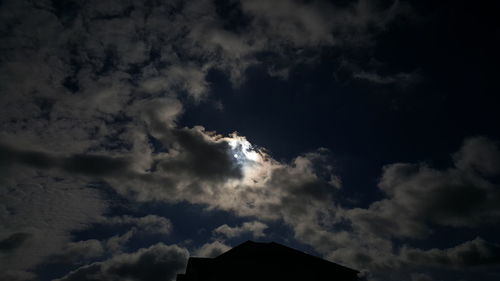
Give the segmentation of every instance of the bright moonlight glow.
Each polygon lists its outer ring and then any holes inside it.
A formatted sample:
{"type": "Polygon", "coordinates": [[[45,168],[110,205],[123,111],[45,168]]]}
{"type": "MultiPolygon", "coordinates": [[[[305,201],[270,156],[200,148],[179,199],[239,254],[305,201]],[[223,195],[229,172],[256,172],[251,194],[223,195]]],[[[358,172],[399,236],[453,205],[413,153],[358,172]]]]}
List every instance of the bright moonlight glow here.
{"type": "Polygon", "coordinates": [[[233,155],[234,159],[240,166],[243,173],[243,178],[233,183],[236,186],[243,184],[250,186],[256,186],[269,179],[271,173],[278,165],[267,158],[265,153],[252,145],[245,137],[236,135],[238,133],[234,133],[224,139],[229,145],[231,150],[230,155],[233,155]]]}
{"type": "Polygon", "coordinates": [[[232,150],[235,152],[233,156],[238,159],[244,161],[249,161],[258,162],[262,160],[260,155],[259,154],[246,139],[245,137],[239,136],[235,134],[232,134],[230,138],[226,138],[232,150]]]}

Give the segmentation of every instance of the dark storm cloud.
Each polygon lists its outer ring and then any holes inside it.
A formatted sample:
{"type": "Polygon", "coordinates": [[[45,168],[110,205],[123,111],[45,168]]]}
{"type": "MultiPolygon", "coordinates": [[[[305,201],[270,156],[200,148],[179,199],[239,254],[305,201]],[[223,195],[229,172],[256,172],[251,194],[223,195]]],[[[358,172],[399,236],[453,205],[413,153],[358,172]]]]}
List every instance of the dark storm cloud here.
{"type": "Polygon", "coordinates": [[[36,151],[22,150],[9,146],[0,144],[0,163],[6,165],[17,164],[21,164],[41,169],[47,169],[56,168],[67,172],[87,175],[92,176],[102,176],[121,173],[126,173],[131,164],[127,160],[120,158],[114,158],[106,156],[80,154],[64,157],[53,155],[49,153],[40,152],[36,151]]]}
{"type": "Polygon", "coordinates": [[[0,252],[10,252],[15,250],[21,246],[31,235],[28,233],[19,232],[13,234],[6,238],[2,240],[0,240],[0,252]]]}
{"type": "Polygon", "coordinates": [[[131,163],[123,159],[112,158],[104,156],[94,155],[75,155],[63,160],[62,166],[66,171],[80,173],[95,176],[100,176],[119,173],[126,173],[131,163]]]}
{"type": "Polygon", "coordinates": [[[187,174],[187,176],[196,177],[202,180],[215,181],[225,181],[229,179],[238,178],[242,177],[241,167],[237,165],[228,143],[225,141],[215,142],[209,139],[206,134],[196,129],[176,129],[172,131],[172,136],[175,140],[175,146],[178,146],[180,154],[173,158],[165,158],[157,164],[161,169],[169,173],[179,174],[187,174]]]}
{"type": "Polygon", "coordinates": [[[32,166],[38,168],[52,168],[57,165],[58,160],[56,158],[41,152],[31,151],[22,151],[12,147],[0,144],[0,163],[4,165],[9,165],[14,163],[18,163],[27,165],[32,166]]]}
{"type": "Polygon", "coordinates": [[[160,199],[175,202],[181,200],[187,200],[194,203],[208,202],[213,197],[225,192],[224,187],[227,182],[241,180],[243,176],[242,165],[233,157],[234,153],[228,142],[228,139],[214,133],[205,131],[201,126],[192,128],[169,128],[157,133],[157,145],[163,146],[163,151],[152,154],[138,155],[134,160],[144,163],[143,169],[134,171],[123,177],[113,175],[106,178],[121,194],[143,201],[156,200],[160,199]]]}
{"type": "Polygon", "coordinates": [[[177,246],[169,246],[162,244],[157,244],[147,248],[141,249],[134,253],[123,254],[115,256],[108,260],[84,266],[70,273],[66,276],[56,280],[65,281],[79,281],[102,280],[116,281],[120,280],[141,281],[171,281],[175,280],[177,274],[183,271],[185,267],[189,253],[184,249],[177,246]]]}

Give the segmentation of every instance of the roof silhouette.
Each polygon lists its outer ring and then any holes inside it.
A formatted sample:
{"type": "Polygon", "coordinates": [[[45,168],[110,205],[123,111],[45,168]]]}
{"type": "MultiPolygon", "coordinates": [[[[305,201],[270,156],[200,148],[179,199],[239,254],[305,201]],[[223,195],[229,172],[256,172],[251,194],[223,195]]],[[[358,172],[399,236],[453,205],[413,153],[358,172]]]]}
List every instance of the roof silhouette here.
{"type": "Polygon", "coordinates": [[[247,241],[214,258],[203,258],[193,257],[189,258],[185,274],[179,274],[176,281],[223,281],[230,280],[234,281],[259,280],[285,280],[289,281],[298,280],[304,281],[306,280],[353,281],[358,280],[357,275],[358,271],[302,252],[273,242],[267,243],[260,243],[251,241],[247,241]]]}

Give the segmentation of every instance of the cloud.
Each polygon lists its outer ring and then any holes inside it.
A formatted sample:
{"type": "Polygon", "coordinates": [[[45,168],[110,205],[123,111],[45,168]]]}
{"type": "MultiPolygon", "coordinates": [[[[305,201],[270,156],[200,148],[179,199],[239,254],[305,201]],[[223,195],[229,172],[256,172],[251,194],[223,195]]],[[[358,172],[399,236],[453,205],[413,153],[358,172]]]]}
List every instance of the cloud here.
{"type": "Polygon", "coordinates": [[[231,247],[219,241],[213,241],[215,242],[207,243],[203,244],[201,247],[194,251],[193,255],[195,256],[212,258],[218,256],[223,253],[231,249],[231,247]]]}
{"type": "Polygon", "coordinates": [[[1,273],[0,274],[0,279],[4,280],[15,281],[22,281],[35,280],[36,276],[34,273],[26,271],[12,270],[7,269],[9,270],[7,270],[1,273]]]}
{"type": "Polygon", "coordinates": [[[175,153],[170,153],[157,162],[158,168],[168,174],[186,175],[186,177],[193,177],[209,181],[222,181],[241,177],[240,167],[235,162],[230,152],[229,143],[217,136],[205,131],[201,128],[196,128],[190,129],[185,128],[172,130],[171,135],[175,142],[173,146],[175,153]],[[175,157],[167,157],[173,154],[175,157]]]}
{"type": "Polygon", "coordinates": [[[467,139],[459,152],[455,154],[455,167],[444,170],[436,170],[424,164],[395,163],[385,167],[379,185],[380,189],[386,194],[387,198],[373,203],[368,209],[362,209],[356,208],[346,211],[346,216],[354,222],[355,226],[366,232],[399,237],[420,237],[430,234],[432,225],[439,225],[457,227],[473,227],[498,222],[500,211],[496,203],[500,198],[500,193],[496,184],[482,174],[498,175],[496,164],[498,152],[498,146],[490,140],[480,137],[467,139]]]}
{"type": "Polygon", "coordinates": [[[73,264],[81,264],[89,261],[93,259],[98,258],[104,255],[105,251],[100,240],[93,239],[68,243],[62,248],[61,252],[50,259],[53,262],[57,262],[73,264]]]}
{"type": "Polygon", "coordinates": [[[172,225],[170,221],[166,218],[155,215],[145,215],[147,216],[139,217],[124,216],[114,217],[108,217],[103,219],[102,223],[106,224],[117,225],[130,225],[135,227],[139,229],[150,233],[154,233],[169,234],[172,229],[172,225]]]}
{"type": "Polygon", "coordinates": [[[421,273],[413,273],[415,274],[411,274],[411,281],[431,281],[433,280],[429,275],[421,273]]]}
{"type": "MultiPolygon", "coordinates": [[[[476,263],[494,262],[495,245],[480,239],[473,240],[451,249],[435,251],[418,249],[407,246],[406,251],[399,252],[396,241],[408,241],[404,239],[424,239],[438,227],[448,227],[451,231],[463,228],[472,228],[497,223],[499,217],[498,210],[499,193],[495,178],[498,174],[495,169],[497,163],[488,157],[497,158],[498,145],[487,138],[477,137],[465,140],[461,149],[453,155],[455,162],[454,166],[446,169],[436,169],[424,164],[397,163],[386,166],[380,179],[379,186],[386,196],[365,208],[347,208],[335,202],[335,187],[331,185],[322,185],[321,172],[313,168],[315,159],[319,154],[299,158],[289,165],[280,164],[266,169],[270,172],[264,182],[270,186],[267,193],[253,194],[247,190],[244,195],[232,194],[236,202],[241,198],[249,198],[248,193],[252,194],[255,204],[249,210],[243,203],[233,209],[238,215],[250,214],[263,219],[281,219],[292,228],[296,239],[313,247],[328,259],[360,269],[367,269],[375,274],[389,270],[398,270],[406,266],[408,271],[422,265],[420,261],[426,260],[436,266],[439,260],[446,259],[445,263],[462,265],[466,267],[473,265],[472,256],[478,257],[476,263]],[[408,258],[408,252],[415,253],[413,261],[408,258]],[[477,163],[494,163],[481,166],[477,163]],[[435,253],[435,259],[431,258],[430,253],[435,253]],[[271,189],[278,193],[269,193],[271,189]],[[272,212],[276,216],[269,216],[272,212]]],[[[220,229],[232,230],[229,226],[220,229]]]]}
{"type": "Polygon", "coordinates": [[[2,248],[0,252],[0,271],[9,272],[25,272],[46,259],[50,256],[61,252],[66,244],[72,240],[71,233],[88,227],[105,212],[108,206],[99,191],[82,186],[80,182],[74,180],[58,178],[57,175],[49,174],[26,168],[19,167],[15,169],[24,177],[14,177],[10,176],[2,178],[0,193],[0,237],[2,248]]]}
{"type": "Polygon", "coordinates": [[[136,228],[132,228],[132,229],[122,234],[118,234],[108,238],[106,240],[102,241],[101,242],[104,248],[109,252],[113,254],[122,253],[124,250],[125,246],[136,233],[138,232],[136,228]]]}
{"type": "Polygon", "coordinates": [[[18,232],[12,234],[6,238],[0,241],[0,252],[11,252],[15,250],[21,246],[30,236],[30,234],[28,233],[18,232]]]}
{"type": "Polygon", "coordinates": [[[105,179],[122,194],[140,201],[163,200],[171,202],[185,201],[196,204],[204,204],[208,207],[230,211],[243,216],[258,216],[265,219],[287,218],[296,219],[298,214],[305,214],[309,212],[309,204],[314,205],[318,212],[328,205],[339,185],[338,177],[332,173],[331,167],[323,163],[327,153],[322,150],[300,156],[287,164],[277,162],[264,152],[255,148],[243,137],[234,134],[226,137],[205,131],[202,127],[170,129],[165,130],[158,140],[168,150],[151,156],[151,166],[147,172],[137,172],[136,176],[124,178],[110,176],[105,179]],[[323,167],[323,171],[319,173],[318,167],[323,167]],[[237,159],[234,155],[240,155],[237,159]]]}
{"type": "MultiPolygon", "coordinates": [[[[131,254],[122,254],[124,246],[137,231],[168,234],[172,226],[167,219],[155,216],[103,218],[108,204],[98,191],[84,185],[95,178],[105,181],[121,195],[135,201],[186,202],[227,211],[243,217],[255,216],[263,223],[223,228],[225,236],[248,231],[259,237],[267,220],[279,220],[292,227],[297,239],[314,246],[323,254],[340,258],[344,252],[351,261],[368,263],[370,258],[392,250],[392,243],[379,237],[410,235],[428,230],[420,220],[429,214],[413,213],[406,216],[397,208],[400,200],[410,199],[420,203],[410,193],[428,177],[437,183],[428,187],[430,192],[446,194],[448,190],[438,183],[446,183],[465,170],[473,174],[459,177],[463,182],[458,190],[471,191],[464,183],[473,183],[479,199],[470,204],[486,203],[482,210],[467,211],[466,218],[448,214],[455,206],[447,208],[432,206],[441,214],[433,223],[453,225],[494,221],[496,209],[490,205],[496,197],[484,201],[481,194],[490,194],[493,187],[475,172],[490,174],[495,170],[495,162],[488,164],[478,159],[482,145],[473,144],[457,157],[457,167],[449,171],[439,171],[427,167],[395,164],[386,168],[381,185],[388,198],[367,209],[341,210],[335,199],[341,183],[334,169],[326,164],[327,151],[320,150],[298,156],[287,162],[278,162],[263,150],[254,147],[241,135],[220,136],[201,127],[179,128],[177,121],[187,105],[205,102],[211,92],[206,76],[211,69],[223,70],[235,84],[242,81],[247,68],[257,64],[269,65],[269,72],[286,78],[289,69],[305,61],[315,61],[305,54],[320,47],[355,48],[370,46],[372,37],[383,29],[395,16],[404,13],[405,6],[398,1],[382,6],[364,0],[344,5],[331,4],[318,1],[235,1],[234,12],[241,15],[239,25],[227,25],[227,19],[217,13],[217,2],[202,1],[134,1],[126,3],[119,1],[58,1],[34,3],[30,1],[3,1],[0,15],[2,43],[0,71],[1,136],[0,157],[4,187],[0,191],[1,248],[0,269],[9,269],[12,276],[34,277],[25,270],[32,269],[50,255],[82,255],[81,259],[94,259],[103,250],[118,254],[109,260],[84,266],[64,278],[68,280],[83,280],[93,278],[142,280],[147,277],[136,272],[149,268],[153,272],[163,272],[173,278],[176,270],[183,267],[187,253],[178,247],[157,245],[131,254]],[[129,225],[134,229],[102,240],[72,241],[70,233],[105,221],[112,225],[129,225]],[[342,218],[353,225],[354,233],[337,229],[335,225],[342,218]],[[279,59],[279,64],[263,60],[260,55],[268,53],[279,59]],[[415,187],[405,178],[404,170],[412,168],[415,187]],[[389,233],[373,222],[393,226],[396,233],[389,233]],[[395,186],[408,194],[401,195],[390,186],[395,186]],[[392,218],[395,213],[403,217],[395,223],[392,218]],[[375,229],[376,235],[363,235],[375,229]],[[157,150],[151,139],[162,147],[157,150]]],[[[208,255],[226,248],[215,242],[203,246],[199,251],[208,255]]],[[[374,77],[383,82],[391,81],[383,77],[374,77]]]]}
{"type": "Polygon", "coordinates": [[[147,248],[140,249],[133,253],[120,254],[102,262],[93,263],[82,267],[57,280],[63,281],[106,280],[125,280],[136,281],[175,280],[177,274],[183,272],[185,268],[189,254],[187,250],[174,245],[165,245],[160,243],[147,248]]]}
{"type": "MultiPolygon", "coordinates": [[[[224,28],[225,19],[217,13],[217,5],[209,1],[192,1],[183,5],[177,2],[149,4],[132,3],[126,4],[113,1],[105,5],[98,3],[75,4],[70,7],[47,4],[35,6],[27,2],[8,5],[23,5],[22,11],[15,17],[29,19],[20,24],[6,14],[2,19],[20,31],[9,34],[9,52],[0,72],[4,80],[2,92],[18,92],[18,95],[1,95],[7,110],[1,114],[5,140],[16,145],[15,149],[5,148],[11,160],[38,168],[58,168],[67,172],[100,177],[117,177],[121,175],[138,173],[133,180],[144,181],[145,175],[153,181],[170,182],[171,190],[177,186],[190,185],[189,191],[203,186],[210,189],[205,182],[237,178],[242,174],[224,153],[224,141],[205,141],[211,137],[197,129],[176,128],[177,117],[183,112],[185,94],[197,102],[204,99],[209,86],[204,76],[213,68],[225,70],[233,76],[241,75],[247,67],[258,62],[255,55],[267,51],[282,53],[282,45],[302,47],[331,44],[332,30],[341,30],[344,22],[352,26],[363,26],[372,21],[382,24],[386,8],[379,10],[363,1],[353,6],[344,7],[314,2],[279,1],[274,4],[258,1],[237,3],[234,8],[251,19],[245,24],[248,32],[240,33],[224,28]],[[148,135],[161,139],[172,152],[154,156],[147,140],[148,135]],[[15,56],[20,46],[26,43],[26,35],[39,43],[38,50],[27,49],[28,56],[15,56]],[[31,34],[40,22],[53,27],[31,34]],[[330,12],[335,12],[345,19],[331,22],[330,12]],[[73,15],[73,21],[65,18],[65,9],[73,15]],[[212,157],[215,162],[209,163],[201,157],[212,157]],[[164,174],[144,172],[159,169],[164,174]],[[277,5],[278,9],[267,9],[269,5],[277,5]],[[294,13],[298,7],[306,13],[294,13]]],[[[120,187],[125,192],[143,192],[120,187]]]]}
{"type": "Polygon", "coordinates": [[[56,168],[64,171],[70,173],[82,174],[92,176],[104,176],[106,175],[122,173],[126,171],[130,165],[126,159],[115,158],[101,155],[95,155],[77,154],[65,157],[37,151],[23,150],[0,144],[0,152],[1,160],[0,164],[7,165],[18,163],[40,169],[47,169],[56,168]]]}
{"type": "Polygon", "coordinates": [[[384,7],[369,1],[357,1],[344,6],[318,1],[305,2],[289,0],[269,1],[255,0],[257,1],[241,1],[242,10],[252,16],[252,27],[278,42],[282,40],[286,43],[296,47],[333,45],[364,41],[371,35],[368,29],[381,29],[396,15],[405,10],[397,0],[384,7]]]}
{"type": "Polygon", "coordinates": [[[404,247],[401,254],[405,261],[409,263],[434,267],[447,267],[458,268],[484,266],[498,266],[500,263],[500,245],[488,242],[479,237],[472,240],[448,249],[436,249],[424,250],[408,247],[404,247]]]}
{"type": "Polygon", "coordinates": [[[124,233],[105,238],[100,240],[92,239],[66,243],[58,253],[49,258],[50,262],[57,263],[81,264],[109,254],[117,254],[122,253],[126,249],[126,245],[134,235],[139,233],[158,234],[169,234],[172,229],[172,224],[168,219],[154,215],[149,215],[142,217],[134,217],[126,216],[102,217],[93,223],[97,226],[103,225],[114,226],[127,226],[129,230],[124,233]]]}
{"type": "Polygon", "coordinates": [[[488,266],[497,264],[497,245],[478,238],[448,249],[420,249],[405,245],[399,250],[395,241],[408,241],[407,238],[416,239],[425,239],[438,227],[448,227],[449,231],[491,225],[498,222],[499,214],[498,203],[499,197],[498,186],[495,179],[498,174],[496,164],[498,145],[491,140],[483,137],[473,137],[465,140],[463,145],[457,153],[453,154],[454,166],[446,169],[436,169],[424,164],[397,163],[385,166],[379,184],[386,197],[374,202],[367,208],[345,208],[339,205],[332,211],[334,215],[330,217],[330,224],[308,221],[302,224],[292,224],[297,238],[301,241],[311,245],[330,260],[351,265],[360,269],[367,269],[376,276],[388,270],[397,271],[411,271],[423,266],[439,268],[440,267],[468,269],[477,266],[488,266]]]}
{"type": "Polygon", "coordinates": [[[177,66],[173,66],[166,70],[164,74],[168,79],[170,83],[168,84],[173,84],[173,86],[179,89],[184,90],[196,101],[200,101],[204,96],[207,93],[209,85],[205,78],[208,71],[206,67],[205,68],[201,68],[194,65],[181,65],[177,66]]]}
{"type": "Polygon", "coordinates": [[[500,150],[497,143],[485,137],[466,138],[460,151],[455,154],[454,157],[456,167],[465,172],[474,171],[486,176],[495,176],[500,174],[500,150]]]}
{"type": "MultiPolygon", "coordinates": [[[[74,153],[85,153],[88,149],[111,144],[103,143],[115,133],[127,134],[130,129],[143,129],[141,125],[131,121],[138,116],[148,119],[150,109],[171,126],[183,109],[178,98],[187,96],[197,103],[207,98],[209,85],[205,78],[210,69],[225,70],[233,81],[240,80],[249,66],[261,63],[259,54],[272,53],[281,58],[282,65],[270,65],[269,73],[282,75],[299,62],[301,49],[355,41],[353,37],[361,38],[382,29],[396,15],[403,13],[404,5],[396,1],[389,5],[373,5],[368,0],[346,5],[333,5],[318,1],[305,2],[293,1],[235,1],[231,11],[249,19],[243,23],[245,33],[228,28],[227,19],[217,12],[221,3],[201,0],[187,3],[176,1],[145,3],[127,3],[112,1],[105,5],[94,1],[62,5],[58,2],[37,4],[26,1],[9,1],[4,4],[5,9],[14,12],[2,13],[1,19],[7,31],[3,33],[5,45],[0,73],[2,101],[6,109],[0,117],[9,138],[16,138],[50,151],[62,150],[74,153]],[[162,104],[159,110],[154,104],[162,104]],[[64,147],[58,146],[60,142],[65,143],[64,147]],[[123,123],[112,122],[118,119],[123,123]],[[18,55],[21,49],[24,55],[18,55]]],[[[125,145],[130,145],[124,135],[120,140],[125,145]]]]}
{"type": "Polygon", "coordinates": [[[281,39],[291,44],[301,46],[307,45],[330,44],[334,42],[330,21],[322,7],[331,12],[333,7],[318,3],[308,4],[303,4],[296,1],[274,1],[270,2],[264,1],[244,1],[240,3],[243,11],[253,16],[253,26],[258,30],[264,31],[267,36],[281,39]],[[300,9],[301,13],[297,13],[300,9]]]}
{"type": "Polygon", "coordinates": [[[382,75],[377,73],[371,72],[367,72],[363,71],[361,72],[353,73],[354,78],[363,80],[377,84],[381,84],[386,85],[391,84],[395,84],[406,87],[407,86],[415,83],[420,80],[420,76],[416,73],[399,73],[391,75],[382,75]]]}
{"type": "Polygon", "coordinates": [[[265,237],[264,230],[269,227],[265,224],[258,221],[252,221],[250,222],[244,222],[241,226],[231,227],[226,224],[220,226],[213,230],[213,233],[217,234],[221,234],[228,238],[234,238],[246,233],[251,233],[254,238],[265,237]]]}

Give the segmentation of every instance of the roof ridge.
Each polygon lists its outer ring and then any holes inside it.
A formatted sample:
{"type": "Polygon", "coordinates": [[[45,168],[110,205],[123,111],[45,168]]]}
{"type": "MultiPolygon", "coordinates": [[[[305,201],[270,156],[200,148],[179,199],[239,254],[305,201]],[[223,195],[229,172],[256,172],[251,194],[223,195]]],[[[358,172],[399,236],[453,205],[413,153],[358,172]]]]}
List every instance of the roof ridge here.
{"type": "Polygon", "coordinates": [[[214,258],[215,259],[219,260],[229,256],[236,252],[240,249],[245,248],[252,245],[272,245],[273,247],[277,247],[287,251],[293,252],[307,257],[308,258],[313,258],[325,263],[331,264],[335,266],[354,271],[359,273],[359,271],[345,266],[325,259],[321,257],[307,253],[297,249],[293,248],[287,246],[273,241],[269,242],[259,242],[248,240],[236,246],[214,258]]]}

